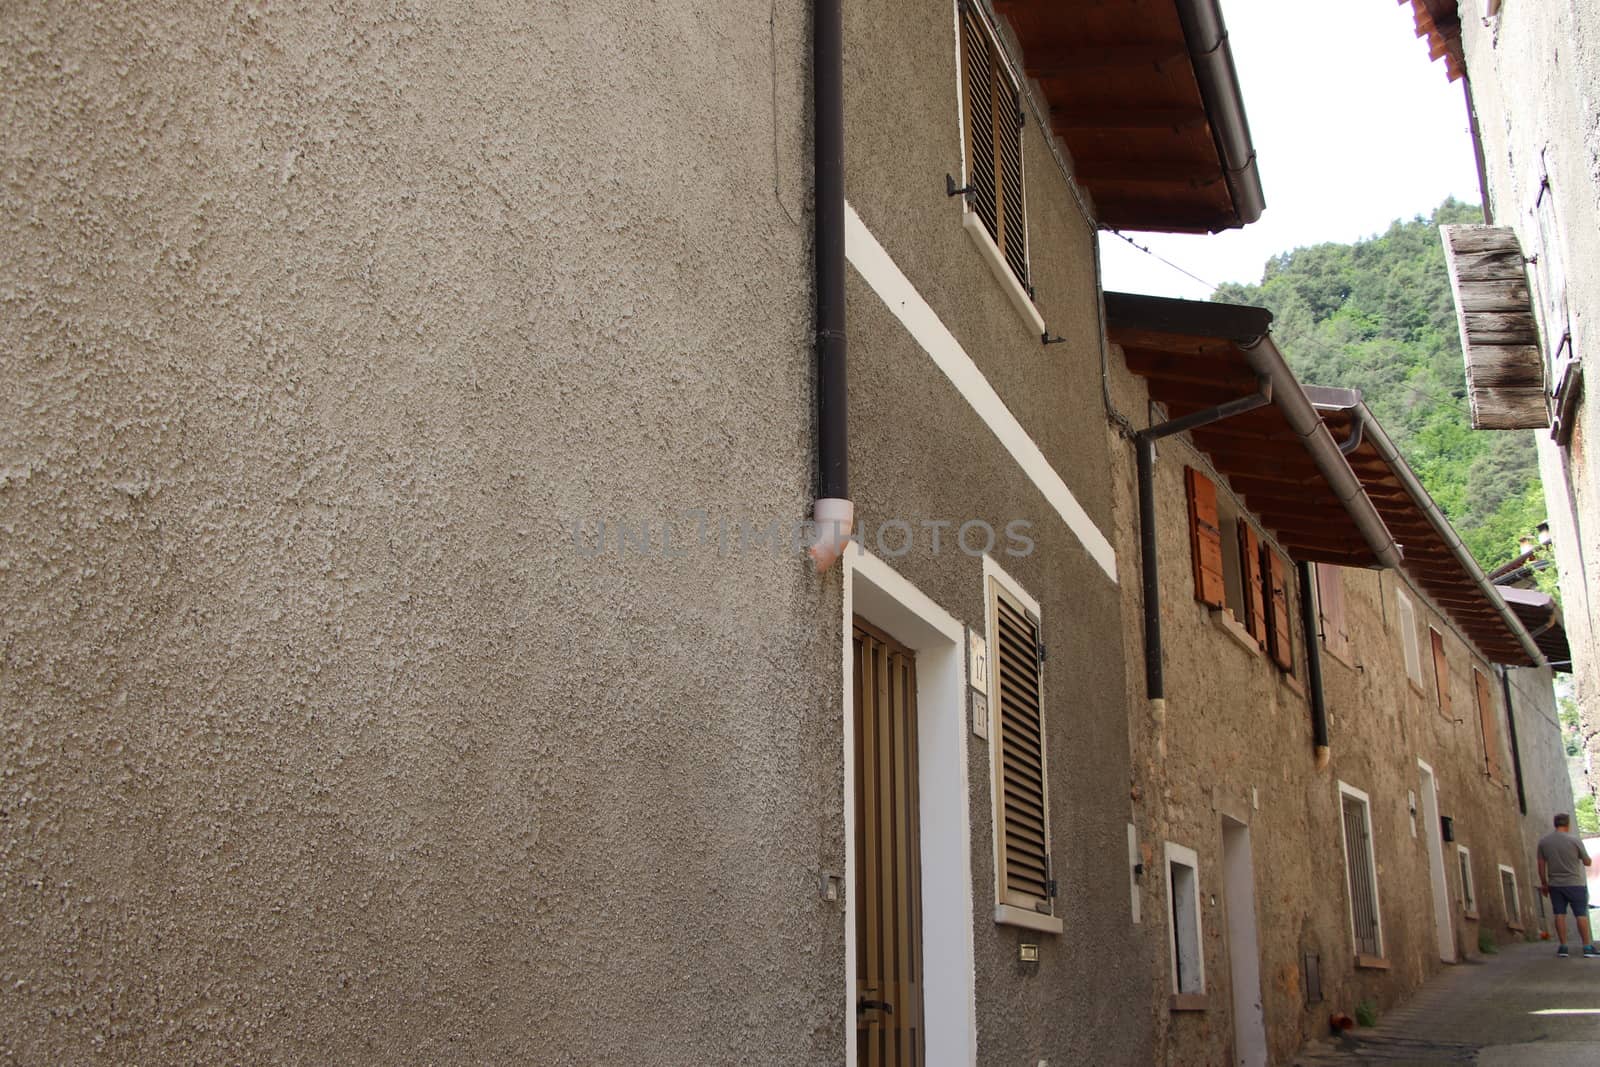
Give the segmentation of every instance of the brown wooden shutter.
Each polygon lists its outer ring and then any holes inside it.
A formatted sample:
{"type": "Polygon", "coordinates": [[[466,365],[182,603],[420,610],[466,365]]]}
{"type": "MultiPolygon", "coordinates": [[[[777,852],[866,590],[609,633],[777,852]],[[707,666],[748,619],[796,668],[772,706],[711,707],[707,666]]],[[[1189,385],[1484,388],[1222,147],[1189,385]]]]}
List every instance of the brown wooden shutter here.
{"type": "Polygon", "coordinates": [[[1261,546],[1259,538],[1247,520],[1241,516],[1237,521],[1237,529],[1243,580],[1244,625],[1259,644],[1265,646],[1267,639],[1267,607],[1261,563],[1261,546]]]}
{"type": "Polygon", "coordinates": [[[1000,903],[1053,914],[1053,886],[1049,860],[1048,803],[1041,687],[1040,638],[1037,618],[996,583],[991,582],[995,631],[991,645],[991,662],[995,668],[995,696],[1000,791],[997,829],[1000,903]]]}
{"type": "Polygon", "coordinates": [[[1342,576],[1338,566],[1327,564],[1317,564],[1317,584],[1319,611],[1323,633],[1324,646],[1329,654],[1348,664],[1350,663],[1350,649],[1345,617],[1342,576]]]}
{"type": "Polygon", "coordinates": [[[1010,77],[994,36],[974,5],[963,5],[962,28],[963,99],[968,163],[969,202],[1019,282],[1027,289],[1029,281],[1026,251],[1026,219],[1022,156],[1023,114],[1019,89],[1010,77]]]}
{"type": "Polygon", "coordinates": [[[1292,639],[1292,627],[1289,602],[1288,585],[1289,562],[1275,551],[1269,549],[1264,553],[1267,563],[1268,611],[1269,621],[1267,636],[1268,651],[1274,661],[1283,671],[1292,672],[1294,665],[1292,639]]]}
{"type": "Polygon", "coordinates": [[[1185,467],[1192,556],[1196,600],[1213,607],[1222,608],[1225,602],[1225,590],[1220,531],[1215,487],[1209,478],[1192,468],[1185,467]]]}
{"type": "Polygon", "coordinates": [[[1433,658],[1436,685],[1441,713],[1447,718],[1452,718],[1452,707],[1450,691],[1448,661],[1445,654],[1443,638],[1440,632],[1430,627],[1429,631],[1433,658]]]}
{"type": "Polygon", "coordinates": [[[1494,699],[1486,676],[1474,667],[1473,672],[1477,707],[1482,737],[1486,771],[1492,779],[1503,784],[1503,769],[1501,764],[1499,732],[1494,699]]]}

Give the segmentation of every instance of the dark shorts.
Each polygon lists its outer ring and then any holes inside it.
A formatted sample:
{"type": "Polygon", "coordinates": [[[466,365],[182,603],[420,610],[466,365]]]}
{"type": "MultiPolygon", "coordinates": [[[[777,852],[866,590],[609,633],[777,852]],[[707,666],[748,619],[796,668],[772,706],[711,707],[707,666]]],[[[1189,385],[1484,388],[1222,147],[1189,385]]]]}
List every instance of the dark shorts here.
{"type": "Polygon", "coordinates": [[[1569,908],[1575,916],[1587,918],[1589,901],[1587,886],[1550,886],[1549,893],[1552,909],[1555,915],[1563,915],[1569,908]]]}

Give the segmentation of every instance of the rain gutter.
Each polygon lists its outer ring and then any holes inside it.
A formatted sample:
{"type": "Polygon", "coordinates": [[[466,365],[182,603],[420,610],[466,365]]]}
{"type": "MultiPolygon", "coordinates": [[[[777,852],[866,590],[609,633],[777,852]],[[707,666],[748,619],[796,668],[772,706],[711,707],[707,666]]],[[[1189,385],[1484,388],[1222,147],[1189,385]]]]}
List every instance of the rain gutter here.
{"type": "Polygon", "coordinates": [[[1217,0],[1175,0],[1194,72],[1197,80],[1236,217],[1233,226],[1243,226],[1257,221],[1264,210],[1264,195],[1228,35],[1217,0]]]}

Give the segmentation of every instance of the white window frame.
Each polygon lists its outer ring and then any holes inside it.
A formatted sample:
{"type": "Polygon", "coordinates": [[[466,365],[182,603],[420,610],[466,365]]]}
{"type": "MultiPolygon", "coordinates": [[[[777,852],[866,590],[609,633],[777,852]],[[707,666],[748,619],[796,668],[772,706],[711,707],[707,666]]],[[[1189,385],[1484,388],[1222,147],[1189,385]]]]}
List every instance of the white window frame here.
{"type": "Polygon", "coordinates": [[[1510,875],[1512,895],[1510,900],[1505,900],[1505,878],[1500,878],[1503,908],[1509,928],[1521,930],[1524,926],[1520,903],[1520,887],[1518,883],[1515,869],[1511,865],[1497,864],[1497,870],[1502,875],[1510,875]]]}
{"type": "Polygon", "coordinates": [[[1202,910],[1200,906],[1200,867],[1196,851],[1167,840],[1164,847],[1164,872],[1169,910],[1168,932],[1171,991],[1176,996],[1199,996],[1205,993],[1205,960],[1202,910]],[[1181,903],[1175,895],[1177,889],[1173,876],[1173,863],[1190,868],[1192,872],[1187,898],[1189,912],[1193,917],[1193,928],[1186,939],[1173,913],[1181,903]],[[1179,953],[1185,953],[1184,958],[1192,961],[1192,988],[1180,988],[1179,953]]]}
{"type": "MultiPolygon", "coordinates": [[[[995,922],[1055,934],[1063,933],[1064,923],[1059,914],[1046,914],[1005,902],[1004,894],[1004,857],[1002,797],[1003,783],[1003,732],[999,688],[999,659],[996,651],[991,657],[989,702],[990,710],[990,749],[991,823],[993,839],[995,922]]],[[[995,603],[990,588],[992,582],[1034,615],[1042,638],[1043,620],[1039,602],[990,557],[983,556],[985,632],[990,650],[999,650],[999,640],[995,603]]],[[[1051,858],[1051,878],[1060,880],[1054,863],[1050,816],[1050,782],[1047,728],[1044,709],[1048,706],[1042,669],[1039,681],[1039,697],[1041,709],[1041,762],[1045,811],[1045,854],[1051,858]]]]}
{"type": "Polygon", "coordinates": [[[1470,850],[1467,846],[1457,843],[1457,868],[1461,891],[1460,898],[1464,916],[1475,920],[1479,914],[1477,897],[1472,869],[1470,850]]]}
{"type": "MultiPolygon", "coordinates": [[[[1375,854],[1375,831],[1370,798],[1367,793],[1342,781],[1338,781],[1341,849],[1345,865],[1345,882],[1347,894],[1349,890],[1350,861],[1348,838],[1343,802],[1346,795],[1356,800],[1364,807],[1366,823],[1367,867],[1375,913],[1376,935],[1379,960],[1386,958],[1386,941],[1383,925],[1383,911],[1377,875],[1378,871],[1375,854]]],[[[1360,945],[1355,926],[1355,902],[1353,898],[1348,900],[1348,927],[1352,937],[1352,946],[1360,945]]]]}
{"type": "Polygon", "coordinates": [[[1415,690],[1420,693],[1424,692],[1418,624],[1415,604],[1403,590],[1397,588],[1395,592],[1397,605],[1396,624],[1399,631],[1407,678],[1415,690]]]}

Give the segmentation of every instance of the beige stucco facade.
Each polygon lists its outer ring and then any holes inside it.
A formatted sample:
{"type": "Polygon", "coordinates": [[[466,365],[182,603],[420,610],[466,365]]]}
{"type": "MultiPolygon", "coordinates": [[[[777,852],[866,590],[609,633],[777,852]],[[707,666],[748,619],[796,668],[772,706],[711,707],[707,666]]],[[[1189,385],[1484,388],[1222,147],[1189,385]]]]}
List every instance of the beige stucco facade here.
{"type": "Polygon", "coordinates": [[[843,1046],[841,921],[815,887],[839,856],[838,583],[821,582],[790,552],[707,550],[687,509],[759,524],[803,519],[812,494],[807,14],[798,2],[708,15],[699,4],[8,5],[0,26],[0,304],[0,598],[7,610],[0,678],[0,1058],[21,1062],[629,1062],[837,1062],[843,1046]],[[617,522],[652,524],[649,549],[616,545],[617,522]],[[570,537],[570,523],[606,521],[608,550],[570,537]]]}
{"type": "MultiPolygon", "coordinates": [[[[1530,263],[1534,309],[1547,351],[1570,329],[1572,357],[1587,363],[1588,388],[1577,399],[1570,442],[1563,447],[1539,432],[1540,465],[1561,580],[1563,610],[1574,659],[1573,671],[1590,763],[1600,756],[1600,651],[1595,592],[1600,586],[1600,465],[1591,449],[1600,437],[1600,418],[1593,400],[1594,354],[1600,351],[1600,164],[1596,151],[1600,104],[1594,88],[1600,77],[1600,4],[1592,0],[1565,0],[1538,7],[1506,3],[1495,17],[1486,17],[1485,0],[1463,0],[1460,6],[1462,44],[1482,149],[1491,223],[1515,229],[1530,263]],[[1558,262],[1565,289],[1565,319],[1548,308],[1549,265],[1558,262]],[[1539,200],[1547,178],[1551,205],[1541,216],[1539,200]]],[[[1588,789],[1599,787],[1591,771],[1588,789]]]]}

